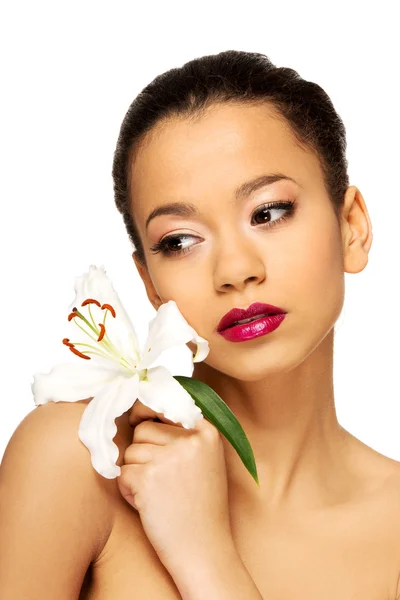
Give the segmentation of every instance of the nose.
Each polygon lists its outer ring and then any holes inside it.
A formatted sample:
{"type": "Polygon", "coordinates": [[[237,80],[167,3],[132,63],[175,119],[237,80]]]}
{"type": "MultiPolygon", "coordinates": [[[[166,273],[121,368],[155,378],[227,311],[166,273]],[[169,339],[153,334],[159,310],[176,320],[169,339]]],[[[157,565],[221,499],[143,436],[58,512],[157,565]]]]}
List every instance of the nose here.
{"type": "Polygon", "coordinates": [[[215,288],[219,291],[224,292],[234,289],[242,291],[249,282],[260,283],[265,279],[265,267],[263,257],[260,252],[255,243],[249,240],[243,235],[239,235],[221,243],[216,252],[214,274],[215,288]]]}

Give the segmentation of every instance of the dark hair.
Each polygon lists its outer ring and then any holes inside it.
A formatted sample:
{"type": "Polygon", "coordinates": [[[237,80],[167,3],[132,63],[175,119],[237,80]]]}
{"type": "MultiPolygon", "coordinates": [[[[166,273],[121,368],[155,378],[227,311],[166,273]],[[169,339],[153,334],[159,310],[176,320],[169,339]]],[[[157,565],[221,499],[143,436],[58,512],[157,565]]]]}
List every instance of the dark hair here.
{"type": "Polygon", "coordinates": [[[259,104],[266,103],[277,110],[288,122],[296,143],[304,149],[313,151],[319,160],[323,174],[326,190],[338,221],[340,210],[349,181],[347,170],[348,164],[346,157],[346,130],[327,93],[316,83],[305,80],[292,68],[277,67],[262,53],[228,50],[214,55],[209,55],[194,59],[177,68],[172,69],[159,75],[141,91],[131,104],[123,120],[114,154],[112,170],[116,206],[121,213],[130,239],[134,246],[140,263],[147,267],[143,246],[131,209],[130,184],[133,161],[146,136],[155,126],[167,122],[170,117],[177,116],[197,121],[209,108],[220,103],[259,104]]]}

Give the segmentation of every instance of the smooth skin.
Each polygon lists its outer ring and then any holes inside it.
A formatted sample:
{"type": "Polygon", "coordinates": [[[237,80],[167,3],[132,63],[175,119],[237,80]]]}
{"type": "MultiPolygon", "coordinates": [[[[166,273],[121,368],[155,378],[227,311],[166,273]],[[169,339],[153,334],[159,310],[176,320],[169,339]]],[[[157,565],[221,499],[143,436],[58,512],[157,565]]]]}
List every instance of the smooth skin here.
{"type": "MultiPolygon", "coordinates": [[[[154,309],[172,299],[195,330],[211,344],[205,361],[195,364],[192,376],[210,385],[233,410],[245,430],[254,451],[260,482],[259,489],[228,442],[223,438],[233,552],[215,570],[210,547],[210,564],[201,563],[201,573],[214,591],[221,583],[216,577],[234,575],[240,566],[265,600],[321,599],[328,600],[395,600],[400,568],[400,463],[373,450],[342,428],[336,417],[333,383],[333,329],[344,303],[344,273],[359,273],[366,267],[372,242],[372,226],[363,196],[355,185],[347,189],[339,228],[326,191],[317,157],[296,143],[287,125],[270,106],[220,105],[195,122],[173,117],[150,133],[133,163],[131,187],[134,212],[147,258],[147,270],[132,255],[154,309]],[[278,305],[288,312],[277,331],[243,343],[228,342],[215,331],[222,316],[233,307],[246,307],[256,300],[278,305]],[[271,228],[253,217],[264,203],[295,200],[296,210],[291,217],[271,228]],[[260,175],[280,172],[297,181],[278,181],[233,204],[233,190],[242,183],[260,175]],[[144,225],[153,208],[175,201],[190,202],[198,208],[198,217],[163,215],[144,225]],[[150,248],[167,235],[193,235],[181,240],[190,251],[179,256],[151,252],[150,248]]],[[[93,576],[84,597],[99,600],[202,598],[190,585],[189,577],[182,582],[166,569],[145,533],[136,509],[122,496],[117,480],[105,480],[92,469],[87,451],[75,435],[86,402],[51,404],[36,409],[24,419],[9,442],[0,471],[0,600],[76,598],[86,569],[92,563],[93,576]]],[[[132,430],[136,407],[117,420],[120,465],[140,462],[132,430]]],[[[176,485],[176,513],[196,502],[200,483],[194,478],[183,496],[176,485]]],[[[146,430],[146,443],[156,446],[162,423],[151,423],[146,430]]],[[[195,572],[196,562],[190,554],[181,554],[182,573],[195,572]]],[[[163,515],[155,509],[150,521],[154,530],[163,525],[163,515]]],[[[213,532],[212,516],[204,512],[204,532],[213,532]]],[[[286,213],[284,209],[271,209],[270,220],[276,220],[286,213]]],[[[158,488],[161,497],[169,485],[161,478],[158,488]]],[[[214,493],[206,478],[201,494],[214,493]]],[[[173,505],[174,485],[169,490],[169,503],[173,505]]],[[[179,479],[179,461],[172,476],[179,479]]]]}
{"type": "Polygon", "coordinates": [[[244,565],[234,543],[230,521],[227,475],[224,448],[220,432],[204,417],[192,429],[186,429],[137,401],[129,414],[129,423],[134,428],[133,443],[125,450],[121,474],[117,479],[119,488],[124,499],[139,512],[142,527],[158,557],[173,579],[180,596],[186,600],[201,600],[206,597],[210,600],[231,600],[244,597],[248,600],[262,600],[261,594],[244,565]]]}
{"type": "MultiPolygon", "coordinates": [[[[160,413],[161,423],[148,420],[155,413],[140,403],[147,415],[134,427],[133,442],[124,453],[124,461],[118,483],[122,495],[140,514],[142,524],[145,532],[160,559],[170,572],[178,573],[186,556],[191,555],[206,562],[211,549],[217,548],[221,541],[227,545],[232,539],[229,517],[228,488],[223,443],[218,431],[207,419],[202,418],[194,428],[188,429],[167,419],[160,413]],[[212,516],[204,519],[204,514],[212,516]]],[[[134,417],[139,412],[135,406],[134,417]]]]}

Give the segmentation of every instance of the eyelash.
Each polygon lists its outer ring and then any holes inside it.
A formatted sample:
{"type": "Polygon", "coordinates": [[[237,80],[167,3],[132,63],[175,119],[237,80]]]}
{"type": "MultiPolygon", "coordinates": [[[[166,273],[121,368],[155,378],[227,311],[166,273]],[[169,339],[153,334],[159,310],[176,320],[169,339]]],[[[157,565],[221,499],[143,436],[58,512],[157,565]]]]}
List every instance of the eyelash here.
{"type": "MultiPolygon", "coordinates": [[[[165,256],[179,256],[191,251],[192,246],[175,251],[167,249],[167,245],[172,241],[179,240],[182,238],[198,238],[198,236],[187,234],[182,234],[178,235],[167,236],[150,248],[150,251],[155,254],[160,252],[165,256]]],[[[278,224],[290,218],[295,213],[294,201],[281,201],[279,202],[266,204],[252,214],[257,214],[274,209],[286,209],[286,214],[274,221],[270,221],[260,225],[266,228],[274,227],[278,224]]]]}

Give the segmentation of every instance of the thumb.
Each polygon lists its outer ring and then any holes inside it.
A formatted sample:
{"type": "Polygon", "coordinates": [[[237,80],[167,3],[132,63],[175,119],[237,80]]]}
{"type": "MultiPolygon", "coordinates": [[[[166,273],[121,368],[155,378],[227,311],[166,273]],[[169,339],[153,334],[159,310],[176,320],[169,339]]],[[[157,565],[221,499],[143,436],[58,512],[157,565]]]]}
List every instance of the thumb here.
{"type": "Polygon", "coordinates": [[[145,420],[152,420],[156,422],[161,422],[178,426],[183,426],[168,419],[161,413],[156,412],[147,406],[137,399],[130,410],[129,417],[129,423],[132,428],[136,427],[139,423],[145,420]]]}

